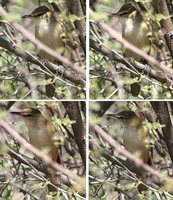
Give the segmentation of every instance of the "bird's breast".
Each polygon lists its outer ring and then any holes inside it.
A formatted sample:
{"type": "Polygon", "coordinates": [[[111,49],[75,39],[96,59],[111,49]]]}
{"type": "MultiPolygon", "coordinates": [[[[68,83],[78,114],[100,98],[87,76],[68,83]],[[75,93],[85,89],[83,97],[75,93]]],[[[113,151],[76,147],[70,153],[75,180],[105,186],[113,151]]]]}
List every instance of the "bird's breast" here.
{"type": "Polygon", "coordinates": [[[57,23],[50,24],[45,21],[41,21],[36,27],[36,32],[35,34],[37,39],[38,39],[46,45],[53,49],[56,49],[58,47],[62,47],[64,46],[63,41],[61,37],[62,32],[61,25],[57,23]]]}
{"type": "Polygon", "coordinates": [[[124,145],[127,150],[143,160],[143,161],[147,163],[149,158],[149,152],[146,146],[146,145],[148,142],[148,130],[143,126],[139,127],[133,126],[129,126],[131,127],[127,127],[124,129],[123,140],[124,145]]]}
{"type": "Polygon", "coordinates": [[[28,128],[29,136],[30,143],[34,146],[40,150],[44,151],[46,153],[55,160],[56,160],[56,152],[55,154],[57,148],[54,143],[53,140],[53,138],[55,134],[55,129],[51,127],[54,125],[46,120],[42,120],[44,119],[41,117],[40,118],[30,121],[32,120],[29,120],[25,119],[25,122],[28,128]]]}
{"type": "MultiPolygon", "coordinates": [[[[127,19],[124,26],[123,30],[123,34],[122,34],[124,38],[135,46],[142,50],[146,52],[149,52],[150,50],[150,42],[148,36],[147,38],[148,29],[147,24],[144,22],[139,21],[135,22],[135,21],[131,19],[127,19]]],[[[140,56],[136,54],[132,51],[130,49],[124,48],[124,54],[128,57],[133,57],[135,60],[140,61],[140,56]]]]}

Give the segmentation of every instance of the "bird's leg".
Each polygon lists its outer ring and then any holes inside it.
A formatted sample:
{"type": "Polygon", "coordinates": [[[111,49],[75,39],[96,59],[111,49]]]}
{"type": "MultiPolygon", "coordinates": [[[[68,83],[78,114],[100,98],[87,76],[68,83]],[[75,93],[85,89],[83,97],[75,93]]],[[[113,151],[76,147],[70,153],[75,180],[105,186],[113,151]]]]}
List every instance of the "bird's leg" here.
{"type": "Polygon", "coordinates": [[[45,74],[45,80],[49,83],[46,83],[46,93],[48,97],[53,97],[55,94],[55,80],[56,70],[50,68],[52,67],[50,66],[48,60],[44,58],[41,58],[43,65],[42,69],[44,70],[45,74]]]}
{"type": "Polygon", "coordinates": [[[144,67],[144,69],[142,73],[143,75],[145,70],[147,73],[146,75],[148,76],[150,74],[151,70],[151,65],[150,67],[147,63],[144,67]]]}
{"type": "Polygon", "coordinates": [[[49,59],[44,58],[40,58],[40,60],[42,64],[42,68],[45,72],[45,73],[50,75],[50,73],[53,77],[54,73],[53,75],[51,67],[48,60],[49,59]]]}

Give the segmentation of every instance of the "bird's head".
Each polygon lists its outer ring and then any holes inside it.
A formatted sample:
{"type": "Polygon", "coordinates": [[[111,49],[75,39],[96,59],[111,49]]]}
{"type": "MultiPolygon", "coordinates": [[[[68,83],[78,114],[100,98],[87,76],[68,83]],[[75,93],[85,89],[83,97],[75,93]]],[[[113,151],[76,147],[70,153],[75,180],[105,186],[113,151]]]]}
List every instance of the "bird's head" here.
{"type": "Polygon", "coordinates": [[[120,10],[113,15],[116,15],[120,17],[125,17],[125,18],[129,16],[132,12],[136,11],[136,7],[131,3],[126,3],[128,4],[125,4],[119,9],[120,10]]]}
{"type": "Polygon", "coordinates": [[[127,110],[123,111],[120,112],[115,114],[116,113],[108,113],[107,116],[110,117],[116,118],[121,120],[124,121],[130,120],[138,116],[135,114],[135,112],[127,110]]]}
{"type": "Polygon", "coordinates": [[[18,115],[24,117],[30,118],[34,117],[38,114],[40,114],[40,113],[39,109],[35,108],[28,108],[30,107],[27,108],[14,110],[13,112],[13,110],[9,112],[12,114],[18,115]]]}
{"type": "Polygon", "coordinates": [[[136,117],[136,116],[135,112],[131,111],[122,111],[118,113],[114,116],[117,118],[125,121],[128,120],[132,119],[132,118],[136,117]]]}
{"type": "Polygon", "coordinates": [[[22,16],[22,18],[24,18],[37,19],[49,12],[51,12],[49,8],[46,6],[40,6],[36,8],[30,13],[30,14],[22,16]]]}

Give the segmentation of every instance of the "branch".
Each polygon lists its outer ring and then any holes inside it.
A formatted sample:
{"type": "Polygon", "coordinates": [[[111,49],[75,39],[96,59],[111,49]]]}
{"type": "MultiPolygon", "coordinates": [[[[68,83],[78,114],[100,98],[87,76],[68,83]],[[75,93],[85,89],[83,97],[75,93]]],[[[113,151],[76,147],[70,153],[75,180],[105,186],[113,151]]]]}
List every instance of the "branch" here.
{"type": "Polygon", "coordinates": [[[0,124],[1,127],[3,128],[14,138],[28,150],[38,157],[39,158],[47,165],[48,165],[53,169],[65,175],[74,181],[73,186],[73,188],[78,189],[80,189],[80,192],[83,193],[84,193],[85,189],[85,180],[84,178],[77,175],[73,172],[64,167],[51,159],[49,156],[35,147],[33,146],[29,143],[8,124],[5,120],[1,119],[0,124]]]}
{"type": "Polygon", "coordinates": [[[173,70],[171,70],[172,75],[168,72],[166,72],[166,76],[162,73],[156,71],[150,68],[149,71],[146,67],[146,66],[134,60],[132,60],[128,58],[121,57],[113,51],[109,49],[103,45],[98,42],[94,41],[95,40],[90,39],[90,47],[95,50],[99,52],[107,57],[112,61],[115,61],[120,62],[125,65],[129,68],[131,68],[131,66],[135,67],[139,72],[143,72],[144,74],[148,75],[152,78],[153,78],[162,83],[170,82],[168,83],[171,84],[172,82],[170,79],[169,81],[167,77],[172,78],[173,76],[173,70]]]}
{"type": "Polygon", "coordinates": [[[94,114],[100,116],[98,117],[102,117],[107,110],[114,104],[114,101],[100,101],[96,102],[99,104],[99,111],[97,107],[95,111],[93,107],[92,111],[94,114]]]}
{"type": "Polygon", "coordinates": [[[68,80],[74,83],[74,84],[78,84],[82,86],[80,87],[84,87],[84,81],[80,78],[77,76],[73,75],[69,72],[66,70],[62,70],[62,68],[54,64],[49,62],[50,61],[45,62],[44,65],[39,61],[39,59],[34,56],[33,56],[30,54],[29,54],[12,43],[9,42],[2,38],[0,38],[0,46],[15,54],[15,55],[20,57],[27,61],[28,61],[39,66],[43,68],[45,64],[45,66],[49,69],[50,68],[56,70],[58,74],[59,75],[68,80]]]}
{"type": "Polygon", "coordinates": [[[76,15],[79,19],[74,22],[76,28],[79,32],[79,39],[83,50],[86,55],[86,41],[85,37],[86,33],[86,22],[84,17],[85,17],[83,13],[82,7],[80,1],[81,0],[66,0],[66,4],[68,9],[70,13],[76,15]]]}
{"type": "MultiPolygon", "coordinates": [[[[9,155],[20,163],[22,163],[28,166],[29,166],[33,165],[31,166],[33,167],[39,171],[47,175],[48,174],[52,173],[52,169],[47,167],[47,166],[42,163],[41,164],[37,161],[26,156],[22,154],[20,154],[10,149],[9,148],[8,153],[9,155]]],[[[61,179],[61,183],[62,183],[68,186],[72,186],[72,182],[71,184],[69,180],[68,181],[66,177],[59,174],[58,179],[60,178],[61,179]]]]}
{"type": "Polygon", "coordinates": [[[173,25],[170,17],[171,13],[169,13],[169,11],[167,3],[165,0],[156,0],[158,1],[152,0],[152,3],[154,8],[156,12],[157,13],[161,13],[164,17],[165,18],[161,20],[161,27],[163,28],[164,32],[164,36],[170,53],[173,59],[173,47],[172,38],[170,37],[170,33],[173,33],[173,25]]]}
{"type": "Polygon", "coordinates": [[[171,158],[173,164],[173,128],[169,113],[167,102],[161,101],[157,101],[159,102],[151,102],[151,104],[158,118],[161,125],[165,125],[166,126],[162,128],[163,132],[164,140],[167,146],[169,154],[171,158]]]}
{"type": "Polygon", "coordinates": [[[66,101],[62,102],[70,119],[75,121],[76,122],[72,124],[72,128],[74,133],[75,140],[79,150],[79,152],[83,161],[85,169],[86,167],[86,146],[85,137],[86,139],[85,129],[83,124],[82,117],[80,111],[79,106],[77,101],[73,102],[69,102],[66,101]]]}
{"type": "Polygon", "coordinates": [[[150,63],[157,67],[158,68],[164,73],[165,73],[167,77],[172,78],[173,76],[173,70],[167,67],[162,64],[157,60],[153,57],[149,55],[140,49],[133,45],[123,38],[121,36],[119,33],[106,24],[102,22],[99,23],[99,24],[102,29],[106,32],[113,38],[114,38],[119,42],[126,48],[129,49],[138,55],[139,55],[150,63]]]}
{"type": "MultiPolygon", "coordinates": [[[[49,47],[44,44],[37,39],[36,40],[35,36],[25,29],[24,27],[17,23],[11,23],[13,26],[27,38],[32,42],[38,46],[40,50],[41,49],[44,50],[44,51],[52,56],[54,56],[58,61],[62,63],[66,66],[77,72],[79,74],[80,74],[85,77],[85,71],[82,69],[74,65],[74,63],[73,63],[67,58],[63,56],[59,53],[53,50],[49,47]]],[[[4,16],[6,16],[6,12],[2,7],[1,5],[0,8],[0,13],[4,16]]]]}
{"type": "Polygon", "coordinates": [[[118,150],[116,151],[122,154],[135,163],[135,165],[141,167],[145,170],[156,176],[162,180],[166,180],[167,177],[166,177],[159,172],[155,170],[148,165],[143,162],[143,161],[132,154],[125,149],[122,148],[120,144],[116,141],[101,128],[100,126],[96,125],[93,127],[96,132],[106,141],[115,149],[118,150]]]}

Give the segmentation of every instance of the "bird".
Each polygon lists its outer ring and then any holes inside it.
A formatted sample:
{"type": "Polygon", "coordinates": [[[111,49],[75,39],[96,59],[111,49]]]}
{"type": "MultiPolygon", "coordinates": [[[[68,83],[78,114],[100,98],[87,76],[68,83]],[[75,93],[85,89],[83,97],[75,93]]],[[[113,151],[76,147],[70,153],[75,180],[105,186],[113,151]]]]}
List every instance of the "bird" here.
{"type": "MultiPolygon", "coordinates": [[[[123,134],[123,143],[126,150],[133,154],[140,159],[146,164],[151,165],[151,152],[150,154],[151,149],[146,146],[149,144],[149,129],[144,125],[143,124],[143,120],[138,117],[136,113],[130,110],[125,110],[115,114],[115,116],[116,118],[122,121],[124,125],[123,134]]],[[[139,184],[138,189],[139,192],[146,191],[147,189],[147,187],[143,184],[139,184]]],[[[146,183],[145,174],[139,176],[142,182],[146,183]]]]}
{"type": "MultiPolygon", "coordinates": [[[[56,50],[62,55],[66,54],[70,55],[70,53],[68,53],[69,47],[68,49],[62,37],[63,32],[64,32],[61,21],[55,13],[49,7],[44,5],[45,6],[40,6],[34,9],[31,13],[32,14],[22,16],[22,18],[27,18],[32,19],[32,20],[35,25],[35,35],[36,39],[37,39],[50,48],[54,50],[56,50]]],[[[47,96],[51,98],[55,95],[55,81],[54,77],[56,73],[56,70],[51,69],[47,70],[46,69],[45,78],[47,80],[51,82],[45,85],[45,87],[47,96]]],[[[42,59],[46,59],[52,63],[56,63],[56,58],[48,53],[42,49],[39,49],[39,47],[37,47],[37,55],[42,59]]],[[[58,14],[62,13],[61,12],[61,11],[55,3],[52,3],[54,11],[58,14]]]]}
{"type": "Polygon", "coordinates": [[[143,121],[137,116],[135,112],[131,111],[121,111],[116,115],[116,119],[117,118],[124,122],[123,123],[125,126],[124,125],[123,141],[125,148],[130,152],[134,154],[139,158],[145,163],[148,163],[149,159],[149,150],[146,146],[148,141],[149,134],[148,131],[149,131],[147,127],[143,125],[143,121]]]}
{"type": "MultiPolygon", "coordinates": [[[[28,129],[30,143],[35,147],[47,154],[52,160],[57,162],[62,165],[61,154],[61,149],[55,145],[55,141],[57,133],[57,131],[54,124],[51,122],[51,118],[54,116],[52,108],[49,106],[42,106],[38,108],[32,107],[29,106],[25,104],[21,104],[20,108],[14,109],[14,108],[9,112],[12,114],[19,115],[25,123],[28,129]]],[[[51,173],[53,174],[47,174],[47,178],[51,181],[50,182],[56,185],[56,181],[55,174],[51,173]]],[[[55,192],[57,190],[56,189],[53,185],[49,184],[47,189],[51,192],[55,192]]]]}
{"type": "MultiPolygon", "coordinates": [[[[140,13],[139,9],[135,6],[136,4],[131,3],[127,3],[122,6],[119,10],[119,11],[111,15],[115,15],[121,18],[125,19],[126,20],[122,20],[122,37],[135,46],[147,53],[150,54],[151,50],[151,41],[149,37],[147,36],[149,32],[149,28],[147,24],[140,13]]],[[[129,49],[125,47],[123,49],[123,53],[126,57],[133,58],[134,60],[145,64],[146,61],[139,55],[134,52],[130,49],[129,49]]],[[[131,84],[131,94],[136,97],[139,95],[141,88],[140,84],[137,82],[135,82],[131,84]]],[[[135,78],[139,76],[131,72],[131,78],[135,78]]],[[[145,10],[143,6],[140,6],[140,9],[145,10]]]]}

